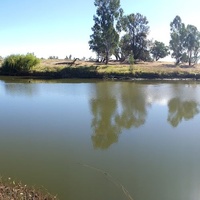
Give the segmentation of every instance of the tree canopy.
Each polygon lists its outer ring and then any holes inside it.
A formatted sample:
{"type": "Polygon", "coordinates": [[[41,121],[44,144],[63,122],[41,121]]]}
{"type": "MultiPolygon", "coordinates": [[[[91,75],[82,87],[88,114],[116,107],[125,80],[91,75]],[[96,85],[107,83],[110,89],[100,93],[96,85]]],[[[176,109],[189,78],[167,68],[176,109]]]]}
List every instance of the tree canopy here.
{"type": "Polygon", "coordinates": [[[92,50],[97,53],[98,57],[98,58],[102,58],[106,63],[107,64],[110,57],[114,52],[117,46],[119,39],[119,35],[115,27],[115,21],[119,18],[123,11],[120,7],[120,0],[95,0],[94,4],[97,8],[96,14],[94,17],[94,25],[92,28],[93,33],[90,37],[89,45],[91,50],[92,50]]]}
{"type": "Polygon", "coordinates": [[[153,44],[153,46],[152,46],[150,51],[154,60],[158,61],[160,58],[164,58],[165,57],[169,54],[169,50],[168,46],[167,46],[162,42],[160,42],[156,40],[153,44]]]}
{"type": "Polygon", "coordinates": [[[138,59],[145,60],[148,46],[147,36],[149,32],[149,29],[148,22],[147,18],[139,13],[135,13],[137,14],[132,14],[125,16],[122,17],[119,22],[121,28],[125,33],[125,34],[122,38],[121,48],[122,54],[127,55],[125,54],[129,55],[132,54],[134,57],[134,59],[138,59]]]}
{"type": "Polygon", "coordinates": [[[170,24],[170,38],[169,47],[162,42],[157,40],[153,43],[148,38],[150,30],[149,23],[146,16],[139,13],[133,13],[128,15],[124,15],[123,10],[120,5],[120,0],[95,0],[94,5],[97,7],[96,14],[94,17],[94,25],[92,29],[93,34],[90,37],[89,46],[92,51],[96,52],[97,56],[99,62],[104,62],[107,64],[111,56],[114,55],[116,59],[122,62],[130,60],[129,59],[131,55],[134,60],[150,61],[153,59],[157,61],[158,60],[165,57],[171,53],[171,57],[175,59],[176,64],[187,62],[191,65],[197,63],[199,58],[200,46],[200,33],[197,28],[193,25],[185,25],[181,20],[180,16],[176,16],[170,24]]]}
{"type": "Polygon", "coordinates": [[[175,58],[176,62],[177,65],[181,62],[187,62],[190,64],[189,65],[197,63],[198,59],[199,59],[200,43],[200,33],[197,28],[193,25],[188,24],[190,25],[185,26],[180,17],[181,16],[176,16],[172,22],[170,24],[170,28],[171,34],[170,32],[171,37],[170,44],[170,48],[172,51],[172,58],[175,58]]]}

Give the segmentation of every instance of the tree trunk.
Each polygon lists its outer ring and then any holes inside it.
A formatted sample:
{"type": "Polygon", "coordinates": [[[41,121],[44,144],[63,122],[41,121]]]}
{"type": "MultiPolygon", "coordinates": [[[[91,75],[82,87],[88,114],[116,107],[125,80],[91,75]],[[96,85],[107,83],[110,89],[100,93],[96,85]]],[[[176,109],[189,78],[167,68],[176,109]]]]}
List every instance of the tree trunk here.
{"type": "Polygon", "coordinates": [[[118,53],[115,53],[115,57],[117,61],[121,60],[121,59],[118,53]]]}
{"type": "Polygon", "coordinates": [[[108,52],[106,52],[106,55],[105,60],[107,66],[109,60],[109,56],[108,52]]]}
{"type": "Polygon", "coordinates": [[[191,50],[189,53],[189,66],[191,66],[191,50]]]}

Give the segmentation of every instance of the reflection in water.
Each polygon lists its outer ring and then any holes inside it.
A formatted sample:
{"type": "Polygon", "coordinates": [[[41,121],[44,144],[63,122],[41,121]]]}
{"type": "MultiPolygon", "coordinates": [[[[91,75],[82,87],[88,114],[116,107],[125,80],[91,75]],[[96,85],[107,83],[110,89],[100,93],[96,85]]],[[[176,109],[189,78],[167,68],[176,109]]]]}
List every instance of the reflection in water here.
{"type": "Polygon", "coordinates": [[[137,127],[138,127],[144,124],[145,123],[145,119],[147,114],[146,109],[146,102],[145,93],[142,93],[141,89],[137,88],[135,84],[129,83],[127,84],[122,85],[120,92],[121,96],[122,110],[123,108],[122,113],[118,114],[116,117],[116,122],[120,129],[123,128],[130,129],[132,126],[137,127]]]}
{"type": "Polygon", "coordinates": [[[199,129],[200,83],[196,82],[190,85],[176,82],[123,82],[96,81],[88,83],[74,84],[65,82],[60,84],[38,84],[28,83],[24,85],[20,82],[13,86],[13,82],[0,82],[0,123],[0,154],[1,160],[0,173],[7,177],[11,176],[29,185],[42,185],[54,194],[58,194],[59,198],[71,200],[82,199],[110,199],[119,200],[126,199],[124,193],[128,194],[124,187],[129,191],[134,200],[169,200],[199,199],[198,187],[200,183],[200,176],[199,172],[200,164],[200,138],[199,129]],[[104,149],[103,153],[90,148],[92,141],[95,148],[104,149]],[[109,181],[110,173],[114,180],[109,181]],[[104,150],[109,147],[115,143],[108,151],[104,150]],[[173,129],[170,123],[175,124],[173,129]]]}
{"type": "Polygon", "coordinates": [[[189,101],[182,101],[178,98],[174,98],[170,100],[168,104],[169,110],[168,117],[168,121],[173,127],[177,127],[178,125],[182,120],[183,119],[187,120],[191,119],[196,115],[199,113],[199,105],[194,101],[193,100],[189,101]]]}
{"type": "Polygon", "coordinates": [[[92,136],[92,139],[94,147],[97,148],[105,149],[109,147],[112,144],[118,141],[118,136],[120,132],[119,128],[117,126],[114,121],[117,106],[116,99],[116,98],[112,96],[112,88],[109,87],[109,85],[102,84],[100,83],[101,84],[96,84],[96,97],[91,101],[91,105],[92,111],[94,117],[92,122],[92,126],[94,133],[92,136]]]}
{"type": "Polygon", "coordinates": [[[35,95],[34,96],[38,94],[38,89],[37,84],[25,84],[21,83],[17,84],[15,83],[11,83],[7,84],[7,83],[4,85],[6,93],[10,95],[14,95],[18,96],[19,94],[19,96],[23,95],[27,96],[31,96],[35,95]]]}
{"type": "Polygon", "coordinates": [[[144,124],[147,113],[146,110],[146,103],[144,94],[141,89],[138,89],[136,85],[131,83],[125,83],[116,89],[118,90],[113,89],[113,84],[105,84],[100,83],[95,85],[96,87],[96,91],[95,98],[91,100],[91,105],[93,116],[92,126],[93,130],[92,140],[95,148],[99,148],[104,149],[108,148],[112,144],[118,142],[118,137],[121,132],[123,128],[129,129],[134,126],[134,127],[138,127],[144,124]],[[122,101],[117,101],[118,98],[122,101]],[[121,109],[121,113],[120,111],[119,107],[121,109]]]}
{"type": "Polygon", "coordinates": [[[190,88],[188,85],[180,84],[171,84],[169,85],[165,84],[157,86],[158,85],[151,85],[139,83],[127,82],[123,82],[123,84],[120,84],[112,82],[102,82],[95,85],[95,91],[94,98],[90,102],[93,118],[92,125],[93,133],[92,137],[93,145],[96,148],[106,149],[112,144],[117,142],[119,134],[125,129],[130,129],[134,127],[137,128],[145,124],[147,113],[147,107],[156,102],[160,106],[167,106],[168,101],[168,117],[167,121],[174,127],[177,127],[178,125],[183,119],[188,120],[192,118],[199,113],[199,107],[198,100],[199,96],[197,88],[192,85],[190,88]]]}

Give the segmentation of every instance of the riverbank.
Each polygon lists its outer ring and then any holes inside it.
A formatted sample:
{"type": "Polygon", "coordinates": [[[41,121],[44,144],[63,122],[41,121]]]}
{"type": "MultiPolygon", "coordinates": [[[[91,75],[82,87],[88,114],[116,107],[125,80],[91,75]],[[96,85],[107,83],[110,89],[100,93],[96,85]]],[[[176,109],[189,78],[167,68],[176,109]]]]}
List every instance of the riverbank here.
{"type": "Polygon", "coordinates": [[[57,197],[50,194],[46,191],[39,189],[31,188],[26,185],[21,184],[23,183],[17,182],[16,182],[10,178],[6,179],[8,180],[2,180],[4,179],[0,178],[0,200],[24,199],[31,200],[58,200],[58,198],[57,197]]]}
{"type": "Polygon", "coordinates": [[[72,61],[60,60],[54,60],[48,59],[50,60],[42,60],[40,64],[34,67],[31,71],[27,72],[23,72],[13,73],[0,71],[0,75],[21,76],[28,76],[40,78],[50,78],[48,79],[57,78],[87,78],[110,79],[124,80],[141,79],[189,79],[200,80],[200,65],[191,66],[185,65],[187,64],[176,66],[171,62],[139,62],[133,65],[123,63],[115,62],[111,62],[107,65],[102,64],[94,62],[89,62],[77,61],[73,63],[72,61]]]}

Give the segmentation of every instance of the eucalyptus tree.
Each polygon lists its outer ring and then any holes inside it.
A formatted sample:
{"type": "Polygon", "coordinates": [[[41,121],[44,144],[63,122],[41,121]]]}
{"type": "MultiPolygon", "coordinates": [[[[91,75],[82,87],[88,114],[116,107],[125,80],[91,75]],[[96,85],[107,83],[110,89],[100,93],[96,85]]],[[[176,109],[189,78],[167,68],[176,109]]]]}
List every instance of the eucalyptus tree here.
{"type": "Polygon", "coordinates": [[[116,29],[115,25],[120,16],[122,16],[123,11],[120,7],[120,0],[95,0],[94,5],[97,7],[96,14],[93,19],[94,19],[94,25],[92,28],[93,33],[90,37],[89,45],[91,50],[92,50],[97,53],[98,57],[100,57],[104,59],[106,63],[107,64],[111,55],[113,54],[118,44],[119,40],[119,35],[116,29]]]}
{"type": "Polygon", "coordinates": [[[200,33],[196,27],[192,25],[187,25],[186,32],[186,37],[184,45],[185,48],[187,53],[188,63],[189,61],[189,67],[192,64],[196,64],[198,62],[200,49],[200,33]]]}
{"type": "Polygon", "coordinates": [[[149,31],[148,21],[147,18],[139,13],[135,13],[137,14],[132,14],[125,16],[121,17],[120,21],[118,23],[118,27],[125,32],[125,34],[122,38],[121,43],[120,41],[121,47],[121,49],[124,55],[132,54],[134,57],[134,59],[140,59],[145,60],[147,56],[148,52],[148,42],[147,38],[149,31]]]}
{"type": "Polygon", "coordinates": [[[184,43],[186,35],[186,30],[185,25],[182,21],[180,17],[181,16],[176,16],[172,22],[170,24],[170,34],[171,38],[170,43],[170,48],[172,51],[172,58],[175,58],[176,62],[176,65],[180,63],[181,61],[185,61],[186,56],[185,51],[184,43]]]}
{"type": "Polygon", "coordinates": [[[119,42],[118,48],[116,49],[115,54],[116,58],[122,62],[126,60],[124,59],[127,59],[131,54],[131,49],[130,36],[127,34],[126,34],[122,36],[119,42]]]}
{"type": "Polygon", "coordinates": [[[187,28],[184,23],[182,23],[180,16],[176,16],[173,21],[170,25],[171,29],[170,28],[171,32],[170,48],[172,51],[172,57],[176,59],[176,64],[178,64],[181,62],[187,62],[190,64],[189,65],[197,63],[198,59],[199,59],[200,45],[200,33],[197,28],[193,25],[187,25],[187,28]]]}
{"type": "Polygon", "coordinates": [[[162,42],[160,42],[156,40],[153,44],[153,46],[152,46],[150,51],[152,55],[154,60],[158,61],[160,58],[163,58],[167,56],[168,54],[169,56],[169,47],[167,46],[162,42]]]}

